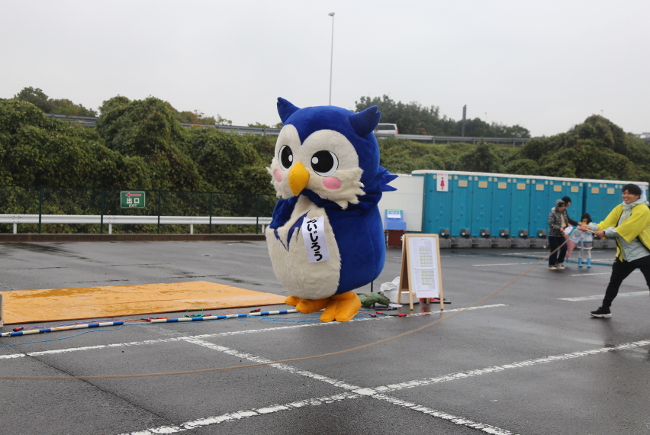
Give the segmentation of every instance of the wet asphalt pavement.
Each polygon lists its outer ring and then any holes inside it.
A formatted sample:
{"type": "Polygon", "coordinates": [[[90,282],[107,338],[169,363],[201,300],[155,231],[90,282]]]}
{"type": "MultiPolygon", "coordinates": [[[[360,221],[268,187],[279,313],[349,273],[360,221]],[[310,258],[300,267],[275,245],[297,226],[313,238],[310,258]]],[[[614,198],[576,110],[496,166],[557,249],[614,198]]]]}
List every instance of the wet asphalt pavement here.
{"type": "MultiPolygon", "coordinates": [[[[635,271],[624,283],[612,309],[612,319],[591,319],[588,312],[600,306],[615,250],[594,250],[594,266],[588,269],[570,261],[565,270],[547,270],[545,249],[442,249],[441,254],[443,288],[449,304],[442,315],[435,304],[400,308],[406,317],[387,316],[369,317],[375,310],[363,310],[350,323],[319,323],[317,314],[294,314],[203,322],[160,324],[132,321],[123,326],[0,338],[0,434],[251,434],[396,434],[650,434],[650,294],[641,274],[635,271]],[[1,379],[8,376],[64,377],[149,374],[161,376],[72,379],[1,379]],[[347,352],[341,352],[402,334],[401,338],[347,352]]],[[[287,295],[274,276],[264,242],[142,242],[0,243],[0,291],[197,281],[209,281],[269,293],[287,295]]],[[[374,291],[400,274],[401,250],[388,249],[385,269],[373,286],[374,291]]],[[[261,307],[263,311],[292,308],[285,305],[261,307]]],[[[0,332],[10,332],[15,325],[5,325],[0,332]]],[[[183,317],[182,311],[166,317],[183,317]]],[[[357,292],[370,292],[370,285],[357,292]]]]}

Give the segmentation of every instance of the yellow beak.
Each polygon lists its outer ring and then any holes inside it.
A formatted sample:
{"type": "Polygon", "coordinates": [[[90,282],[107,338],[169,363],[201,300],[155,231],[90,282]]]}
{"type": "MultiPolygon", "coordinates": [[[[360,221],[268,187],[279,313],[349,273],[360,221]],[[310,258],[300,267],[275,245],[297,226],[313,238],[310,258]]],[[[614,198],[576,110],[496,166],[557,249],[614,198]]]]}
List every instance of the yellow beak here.
{"type": "Polygon", "coordinates": [[[296,197],[306,186],[308,182],[310,177],[309,173],[306,169],[301,162],[297,162],[290,170],[288,179],[291,190],[296,197]]]}

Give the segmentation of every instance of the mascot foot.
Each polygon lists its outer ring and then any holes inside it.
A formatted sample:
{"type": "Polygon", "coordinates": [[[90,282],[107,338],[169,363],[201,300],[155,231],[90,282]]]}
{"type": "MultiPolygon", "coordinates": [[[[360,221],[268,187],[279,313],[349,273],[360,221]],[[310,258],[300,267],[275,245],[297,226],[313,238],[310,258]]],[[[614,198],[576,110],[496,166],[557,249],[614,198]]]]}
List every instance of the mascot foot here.
{"type": "Polygon", "coordinates": [[[288,305],[295,306],[297,311],[305,314],[315,312],[321,310],[327,306],[330,298],[319,299],[313,300],[308,299],[304,299],[294,296],[290,296],[284,301],[288,305]]]}
{"type": "Polygon", "coordinates": [[[339,295],[335,295],[330,298],[330,301],[320,318],[321,322],[329,322],[335,320],[341,322],[346,322],[352,319],[359,311],[361,307],[361,301],[357,294],[352,291],[347,292],[339,295]]]}
{"type": "Polygon", "coordinates": [[[296,296],[290,296],[285,299],[285,304],[296,307],[295,306],[301,301],[299,300],[301,299],[296,296]]]}

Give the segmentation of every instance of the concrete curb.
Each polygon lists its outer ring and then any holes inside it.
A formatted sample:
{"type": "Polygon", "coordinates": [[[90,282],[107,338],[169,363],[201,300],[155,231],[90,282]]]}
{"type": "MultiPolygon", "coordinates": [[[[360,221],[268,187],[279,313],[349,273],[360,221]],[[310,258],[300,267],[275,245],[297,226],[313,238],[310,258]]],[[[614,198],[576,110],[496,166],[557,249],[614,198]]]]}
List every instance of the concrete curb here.
{"type": "Polygon", "coordinates": [[[265,234],[109,234],[28,234],[0,234],[0,243],[41,242],[98,242],[151,241],[265,241],[265,234]]]}

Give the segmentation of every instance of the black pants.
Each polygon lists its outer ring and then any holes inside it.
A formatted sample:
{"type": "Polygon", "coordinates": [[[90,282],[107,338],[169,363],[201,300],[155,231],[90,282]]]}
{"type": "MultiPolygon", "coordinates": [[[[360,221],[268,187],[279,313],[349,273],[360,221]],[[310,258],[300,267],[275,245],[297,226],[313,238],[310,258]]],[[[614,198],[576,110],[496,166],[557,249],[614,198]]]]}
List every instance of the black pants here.
{"type": "Polygon", "coordinates": [[[646,256],[631,262],[621,261],[617,258],[613,264],[612,269],[612,273],[610,279],[602,305],[604,307],[610,307],[612,302],[617,295],[620,287],[624,279],[628,277],[635,269],[639,268],[644,277],[649,288],[650,288],[650,256],[646,256]]]}
{"type": "MultiPolygon", "coordinates": [[[[549,256],[549,266],[552,266],[556,264],[563,263],[566,255],[567,250],[567,246],[565,243],[563,247],[549,256]]],[[[549,236],[549,243],[551,252],[555,251],[556,249],[564,243],[565,239],[564,237],[555,237],[549,236]]]]}

